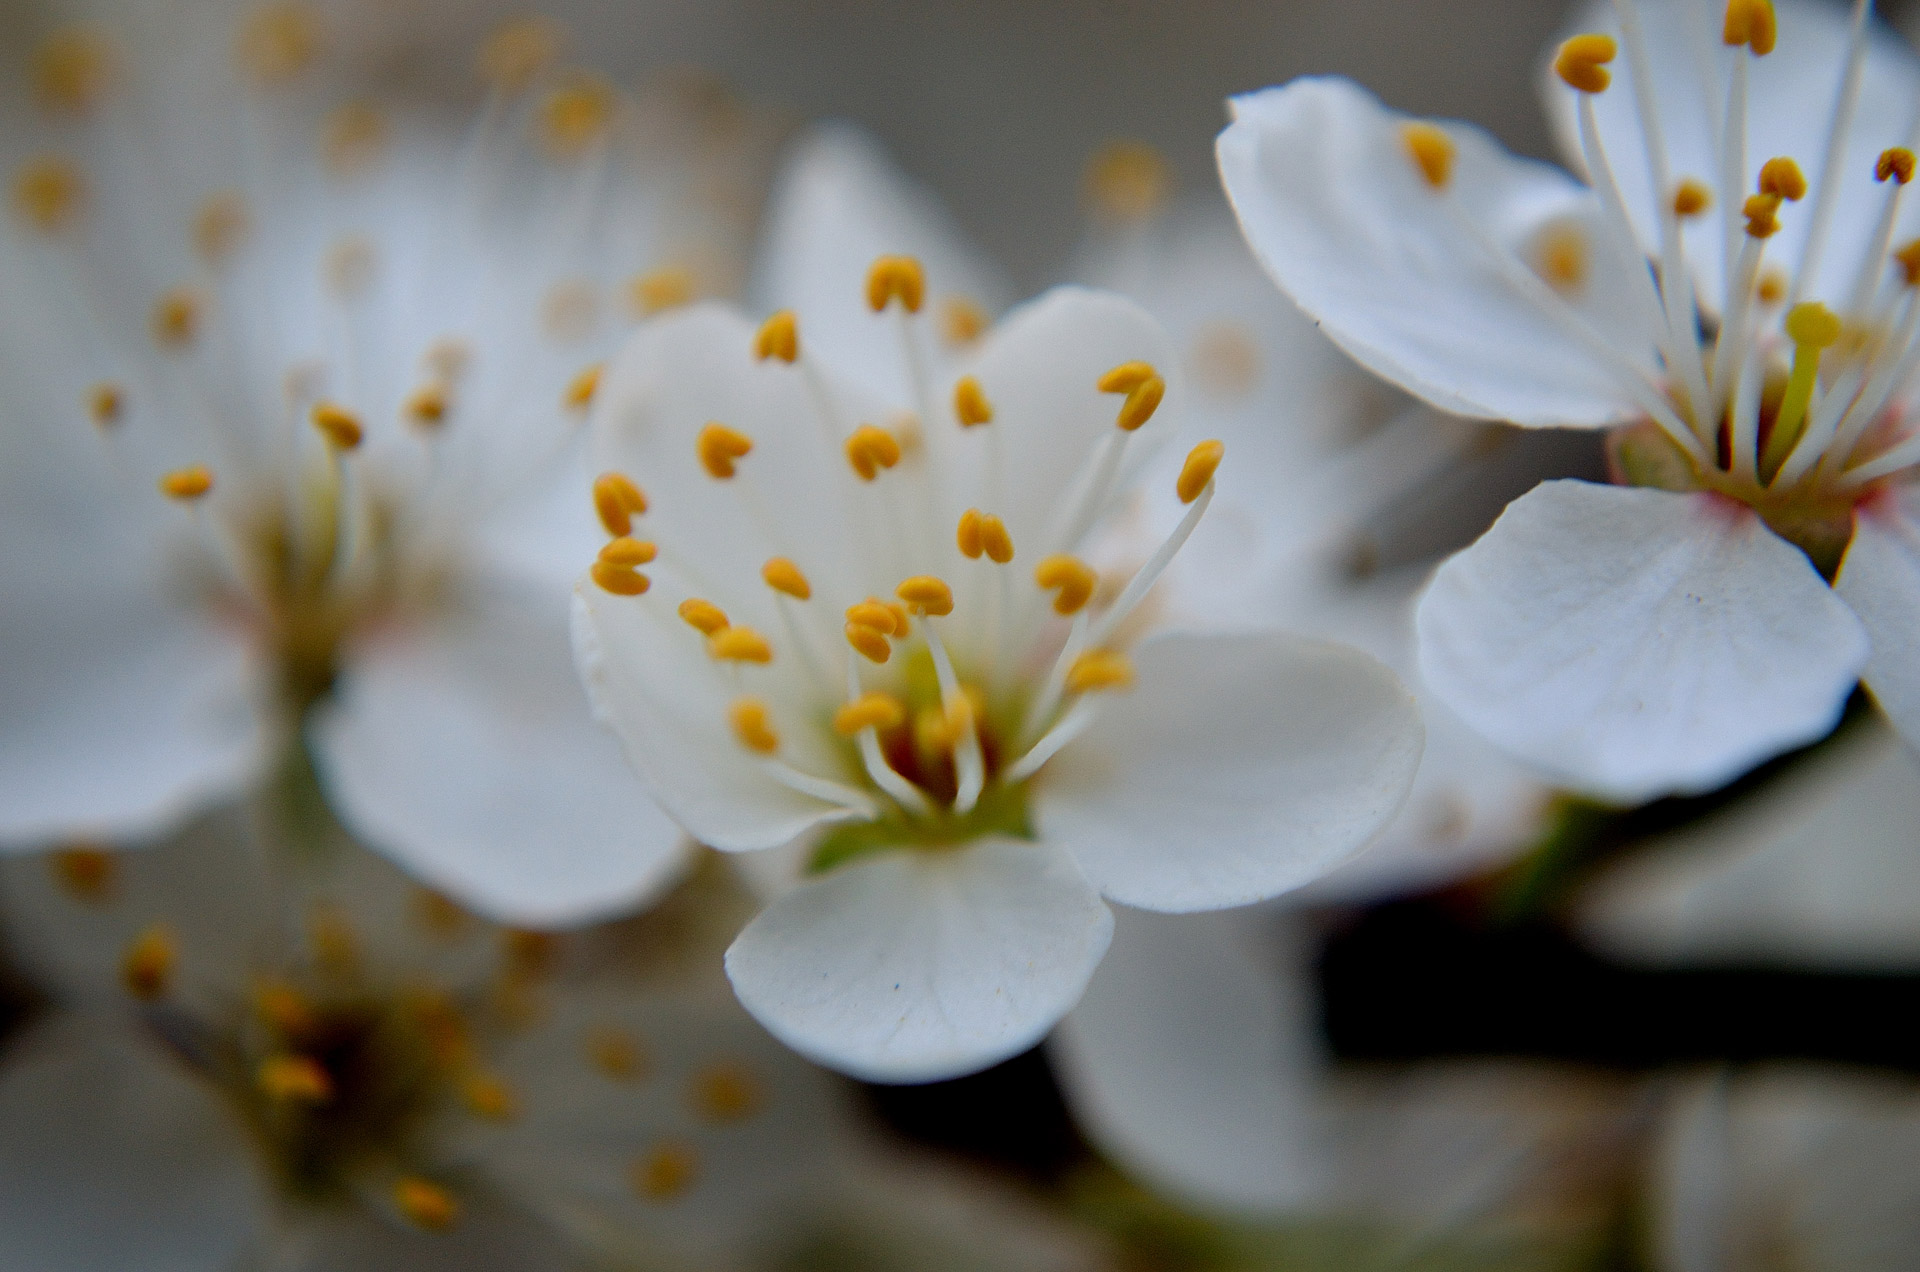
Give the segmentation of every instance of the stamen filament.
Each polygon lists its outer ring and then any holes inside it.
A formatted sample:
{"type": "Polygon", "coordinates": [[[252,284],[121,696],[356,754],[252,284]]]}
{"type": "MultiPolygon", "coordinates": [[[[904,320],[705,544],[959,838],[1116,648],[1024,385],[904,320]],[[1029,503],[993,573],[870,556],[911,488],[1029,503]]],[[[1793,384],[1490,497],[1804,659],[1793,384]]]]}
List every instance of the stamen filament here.
{"type": "Polygon", "coordinates": [[[1006,769],[1004,779],[1009,782],[1021,781],[1035,773],[1057,752],[1085,731],[1097,715],[1099,704],[1095,698],[1084,697],[1079,700],[1013,764],[1006,769]]]}
{"type": "Polygon", "coordinates": [[[1867,46],[1867,22],[1872,0],[1855,0],[1851,15],[1846,62],[1832,117],[1817,185],[1817,193],[1801,262],[1788,298],[1789,308],[1798,303],[1817,275],[1844,167],[1846,141],[1858,104],[1867,46]]]}
{"type": "Polygon", "coordinates": [[[1087,642],[1092,646],[1101,646],[1146,594],[1191,535],[1211,503],[1215,487],[1210,481],[1194,501],[1174,530],[1140,569],[1135,573],[1114,603],[1092,626],[1087,642]]]}
{"type": "MultiPolygon", "coordinates": [[[[857,732],[857,744],[863,765],[872,781],[910,813],[924,817],[934,815],[934,806],[923,791],[889,765],[880,749],[876,727],[868,726],[857,732]]],[[[847,660],[847,697],[849,702],[857,701],[862,695],[857,659],[849,652],[847,660]]]]}
{"type": "MultiPolygon", "coordinates": [[[[985,773],[984,756],[971,710],[963,712],[962,727],[953,752],[958,782],[953,807],[956,813],[964,815],[974,808],[984,787],[985,773]]],[[[919,614],[916,621],[928,644],[943,705],[964,701],[964,693],[947,652],[932,624],[925,614],[919,614]]]]}

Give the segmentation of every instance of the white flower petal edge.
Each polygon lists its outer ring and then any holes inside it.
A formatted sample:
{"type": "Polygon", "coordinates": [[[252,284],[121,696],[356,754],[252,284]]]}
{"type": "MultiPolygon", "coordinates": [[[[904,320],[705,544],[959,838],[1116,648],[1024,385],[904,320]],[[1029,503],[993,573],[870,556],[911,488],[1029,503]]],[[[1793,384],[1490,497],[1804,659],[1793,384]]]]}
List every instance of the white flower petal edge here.
{"type": "Polygon", "coordinates": [[[1554,480],[1515,501],[1480,540],[1442,565],[1415,613],[1422,671],[1431,690],[1492,742],[1581,789],[1622,801],[1713,789],[1771,754],[1822,735],[1834,725],[1868,655],[1867,633],[1797,549],[1775,536],[1749,508],[1717,497],[1554,480]]]}
{"type": "Polygon", "coordinates": [[[726,954],[726,970],[742,1003],[782,1041],[812,1059],[865,1080],[902,1083],[943,1078],[985,1067],[1033,1046],[1079,997],[1112,938],[1113,916],[1067,854],[1049,845],[988,837],[947,851],[887,853],[808,882],[779,899],[746,927],[726,954]]]}
{"type": "Polygon", "coordinates": [[[1635,264],[1613,261],[1597,228],[1597,201],[1572,178],[1550,166],[1508,155],[1482,130],[1463,124],[1438,125],[1455,150],[1445,190],[1430,187],[1411,157],[1403,132],[1410,119],[1386,108],[1357,85],[1336,78],[1304,78],[1282,87],[1232,98],[1233,121],[1216,143],[1221,175],[1246,237],[1273,279],[1347,352],[1369,369],[1448,411],[1535,426],[1600,426],[1624,421],[1641,412],[1628,381],[1654,373],[1653,349],[1638,349],[1624,281],[1635,264]],[[1518,260],[1557,226],[1569,227],[1590,252],[1582,295],[1557,293],[1518,260]],[[1530,292],[1566,301],[1594,338],[1584,338],[1530,292]]]}
{"type": "Polygon", "coordinates": [[[1890,498],[1863,506],[1856,512],[1853,536],[1834,589],[1853,610],[1872,639],[1873,651],[1861,676],[1907,743],[1920,748],[1920,652],[1915,647],[1920,638],[1920,526],[1911,515],[1911,501],[1904,507],[1890,498]]]}
{"type": "Polygon", "coordinates": [[[1034,817],[1042,839],[1067,847],[1104,895],[1123,904],[1170,913],[1226,908],[1271,897],[1320,877],[1365,846],[1397,813],[1418,767],[1423,735],[1414,701],[1383,663],[1350,648],[1274,633],[1226,635],[1173,634],[1144,643],[1137,655],[1138,687],[1106,705],[1097,727],[1061,752],[1035,795],[1034,817]]]}

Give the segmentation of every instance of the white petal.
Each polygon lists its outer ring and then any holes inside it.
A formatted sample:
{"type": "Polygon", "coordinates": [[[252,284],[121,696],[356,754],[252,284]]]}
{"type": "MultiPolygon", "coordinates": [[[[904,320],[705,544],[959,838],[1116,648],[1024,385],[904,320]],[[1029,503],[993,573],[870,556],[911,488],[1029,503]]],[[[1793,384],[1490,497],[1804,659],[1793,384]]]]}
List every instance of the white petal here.
{"type": "Polygon", "coordinates": [[[464,1178],[455,1180],[453,1190],[461,1211],[455,1223],[445,1231],[430,1232],[413,1227],[398,1217],[351,1207],[301,1209],[277,1234],[271,1255],[260,1263],[261,1272],[570,1272],[579,1268],[579,1250],[544,1223],[509,1200],[464,1178]]]}
{"type": "Polygon", "coordinates": [[[1344,79],[1308,79],[1232,99],[1234,119],[1216,145],[1222,176],[1250,245],[1277,282],[1342,348],[1371,370],[1445,410],[1530,425],[1591,426],[1621,421],[1639,413],[1624,374],[1547,315],[1547,309],[1503,275],[1463,221],[1525,267],[1540,235],[1560,223],[1587,245],[1587,284],[1571,305],[1627,365],[1651,374],[1655,364],[1650,338],[1634,323],[1624,282],[1639,263],[1620,260],[1598,231],[1597,203],[1579,184],[1557,169],[1506,154],[1484,131],[1457,123],[1443,126],[1457,148],[1449,187],[1437,193],[1419,176],[1401,137],[1402,117],[1344,79]]]}
{"type": "Polygon", "coordinates": [[[107,1268],[137,1268],[144,1272],[195,1272],[233,1266],[268,1222],[266,1185],[246,1131],[221,1097],[171,1064],[156,1045],[104,1025],[71,1019],[52,1022],[15,1043],[0,1074],[0,1230],[9,1266],[40,1272],[93,1272],[107,1268]]]}
{"type": "Polygon", "coordinates": [[[1172,635],[1144,644],[1135,657],[1137,686],[1105,703],[1094,728],[1065,749],[1036,776],[1034,817],[1043,840],[1066,847],[1105,896],[1122,903],[1169,913],[1213,909],[1255,902],[1310,882],[1353,855],[1391,820],[1411,784],[1421,752],[1421,731],[1413,701],[1387,668],[1356,650],[1274,633],[1236,635],[1172,635]]]}
{"type": "Polygon", "coordinates": [[[1761,760],[1827,732],[1836,720],[1869,652],[1859,623],[1819,577],[1803,554],[1772,534],[1750,510],[1714,497],[1555,480],[1515,501],[1481,540],[1440,567],[1416,614],[1422,669],[1432,691],[1496,744],[1576,787],[1622,801],[1713,789],[1761,760]]]}
{"type": "Polygon", "coordinates": [[[686,856],[680,830],[651,800],[621,755],[616,740],[596,724],[571,665],[564,592],[501,586],[429,624],[356,648],[329,705],[312,725],[317,755],[330,794],[353,829],[421,878],[499,922],[544,926],[571,924],[638,907],[672,880],[686,856]]]}
{"type": "Polygon", "coordinates": [[[1116,916],[1114,943],[1083,997],[1049,1040],[1049,1054],[1079,1125],[1137,1179],[1209,1208],[1280,1209],[1305,1202],[1324,1188],[1329,1165],[1318,1108],[1320,1076],[1300,934],[1287,929],[1280,943],[1267,940],[1247,915],[1164,916],[1122,909],[1116,916]]]}
{"type": "Polygon", "coordinates": [[[1854,534],[1835,582],[1835,590],[1861,620],[1874,647],[1861,676],[1885,712],[1909,743],[1920,748],[1920,649],[1916,645],[1916,633],[1920,633],[1920,526],[1902,506],[1892,504],[1864,508],[1856,514],[1854,534]]]}
{"type": "Polygon", "coordinates": [[[1110,941],[1113,917],[1067,856],[1049,845],[986,838],[958,849],[891,853],[842,867],[783,896],[746,927],[727,954],[726,970],[743,1005],[780,1040],[819,1062],[870,1081],[911,1082],[958,1076],[1008,1058],[1034,1044],[1076,1001],[1110,941]]]}

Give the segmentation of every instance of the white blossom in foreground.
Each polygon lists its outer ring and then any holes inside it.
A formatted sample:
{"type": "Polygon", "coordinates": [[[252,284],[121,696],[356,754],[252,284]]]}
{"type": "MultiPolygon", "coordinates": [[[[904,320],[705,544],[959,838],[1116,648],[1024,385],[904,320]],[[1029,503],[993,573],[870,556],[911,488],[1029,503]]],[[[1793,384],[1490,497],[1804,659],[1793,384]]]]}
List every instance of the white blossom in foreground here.
{"type": "Polygon", "coordinates": [[[832,1066],[879,1080],[921,1080],[975,1069],[1028,1047],[1071,1006],[1106,947],[1113,919],[1101,900],[1185,912],[1244,904],[1305,884],[1357,851],[1395,812],[1418,760],[1420,730],[1404,692],[1386,669],[1358,652],[1260,630],[1207,636],[1156,630],[1142,601],[1210,505],[1220,444],[1193,445],[1174,480],[1185,515],[1132,577],[1103,579],[1087,561],[1088,546],[1127,496],[1152,448],[1169,434],[1180,388],[1156,325],[1122,298],[1068,287],[1018,308],[951,361],[938,363],[927,298],[941,294],[916,259],[891,253],[839,281],[851,318],[829,317],[846,366],[811,350],[807,311],[781,310],[760,324],[719,306],[696,306],[645,326],[608,368],[590,425],[609,542],[576,592],[575,649],[592,697],[659,801],[695,838],[729,852],[798,845],[810,877],[773,901],[728,950],[727,971],[742,1002],[782,1040],[832,1066]]]}
{"type": "MultiPolygon", "coordinates": [[[[32,849],[66,837],[140,838],[273,769],[306,730],[331,800],[365,839],[471,905],[520,923],[563,924],[637,903],[665,883],[683,860],[680,833],[648,800],[590,714],[570,669],[565,591],[596,530],[571,474],[595,356],[635,313],[688,298],[708,264],[664,256],[708,143],[679,115],[638,108],[597,78],[553,67],[554,33],[535,23],[507,28],[481,52],[487,103],[462,136],[448,121],[341,97],[324,74],[325,24],[303,7],[277,4],[209,30],[210,9],[163,5],[150,23],[56,31],[33,56],[34,107],[10,102],[0,156],[10,194],[0,245],[0,352],[8,426],[0,440],[0,646],[0,845],[32,849]]],[[[720,211],[704,233],[725,244],[720,211]]]]}
{"type": "Polygon", "coordinates": [[[1343,80],[1309,80],[1240,98],[1218,148],[1223,176],[1249,240],[1274,278],[1341,346],[1372,370],[1449,411],[1535,426],[1610,428],[1617,485],[1551,481],[1515,502],[1483,539],[1442,567],[1419,609],[1420,657],[1428,686],[1490,740],[1569,783],[1620,800],[1713,788],[1763,758],[1826,733],[1862,675],[1905,735],[1920,738],[1912,617],[1920,605],[1920,529],[1911,518],[1910,479],[1920,451],[1908,411],[1920,348],[1920,249],[1898,246],[1914,156],[1904,147],[1920,101],[1920,65],[1857,6],[1852,20],[1815,3],[1626,1],[1592,8],[1555,57],[1554,108],[1589,184],[1503,152],[1478,129],[1403,118],[1343,80]]]}

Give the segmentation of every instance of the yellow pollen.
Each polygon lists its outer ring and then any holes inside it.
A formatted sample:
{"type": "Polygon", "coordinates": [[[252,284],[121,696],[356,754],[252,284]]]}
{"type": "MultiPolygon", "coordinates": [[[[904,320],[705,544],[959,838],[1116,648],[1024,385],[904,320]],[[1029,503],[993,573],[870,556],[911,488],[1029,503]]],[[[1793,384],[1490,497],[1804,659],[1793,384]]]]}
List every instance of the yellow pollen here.
{"type": "Polygon", "coordinates": [[[104,904],[112,895],[119,867],[112,853],[100,848],[75,845],[50,853],[49,864],[55,880],[62,890],[75,900],[90,905],[104,904]]]}
{"type": "Polygon", "coordinates": [[[867,728],[884,730],[896,727],[905,720],[905,709],[900,700],[885,692],[873,691],[845,704],[836,711],[833,721],[834,730],[842,736],[852,736],[867,728]]]}
{"type": "Polygon", "coordinates": [[[693,273],[684,267],[670,266],[643,273],[629,281],[627,292],[630,306],[634,313],[644,318],[686,305],[696,297],[696,285],[693,273]]]}
{"type": "Polygon", "coordinates": [[[952,295],[941,299],[939,310],[940,330],[943,341],[950,347],[959,348],[971,345],[983,335],[989,324],[989,317],[979,303],[966,296],[952,295]]]}
{"type": "Polygon", "coordinates": [[[951,588],[942,580],[934,576],[925,575],[911,577],[898,584],[895,594],[914,612],[932,616],[945,616],[952,612],[954,603],[951,588]]]}
{"type": "Polygon", "coordinates": [[[957,417],[964,428],[991,422],[993,418],[993,407],[985,396],[977,379],[971,375],[961,377],[956,383],[954,393],[954,406],[957,417]]]}
{"type": "Polygon", "coordinates": [[[608,534],[618,536],[628,535],[632,528],[632,517],[646,512],[648,504],[643,492],[631,480],[616,472],[605,472],[595,479],[592,491],[593,499],[599,520],[608,534]]]}
{"type": "Polygon", "coordinates": [[[213,487],[213,473],[206,465],[193,465],[169,472],[159,479],[158,487],[162,494],[169,498],[185,502],[195,501],[207,495],[213,487]]]}
{"type": "Polygon", "coordinates": [[[112,86],[117,61],[114,48],[103,33],[83,26],[54,32],[33,55],[31,74],[35,96],[41,107],[51,113],[78,116],[89,114],[98,106],[112,86]]]}
{"type": "Polygon", "coordinates": [[[1686,219],[1702,214],[1712,206],[1713,198],[1711,188],[1697,178],[1688,177],[1682,179],[1676,184],[1673,196],[1673,208],[1677,218],[1686,219]]]}
{"type": "Polygon", "coordinates": [[[1095,385],[1100,393],[1130,394],[1147,381],[1158,376],[1152,364],[1137,361],[1120,364],[1102,375],[1095,385]]]}
{"type": "Polygon", "coordinates": [[[641,595],[648,591],[651,585],[650,578],[630,566],[614,564],[604,560],[596,560],[589,569],[589,575],[598,586],[612,594],[631,597],[641,595]]]}
{"type": "Polygon", "coordinates": [[[499,1078],[484,1074],[475,1074],[468,1077],[462,1086],[462,1096],[468,1110],[477,1117],[494,1122],[510,1122],[518,1114],[518,1102],[510,1088],[499,1078]]]}
{"type": "Polygon", "coordinates": [[[698,1158],[692,1145],[680,1140],[663,1140],[632,1166],[630,1180],[634,1192],[643,1199],[655,1202],[667,1202],[681,1196],[693,1185],[698,1169],[698,1158]]]}
{"type": "Polygon", "coordinates": [[[873,599],[869,599],[848,608],[845,615],[847,622],[869,628],[884,635],[904,634],[896,631],[894,610],[886,604],[873,599]]]}
{"type": "Polygon", "coordinates": [[[858,652],[876,664],[885,664],[890,657],[891,647],[886,635],[881,629],[860,622],[848,621],[843,629],[850,645],[858,652]]]}
{"type": "Polygon", "coordinates": [[[108,428],[120,422],[124,415],[126,407],[125,394],[119,385],[107,381],[90,388],[87,398],[88,413],[94,424],[101,428],[108,428]]]}
{"type": "Polygon", "coordinates": [[[772,358],[791,364],[800,356],[796,314],[790,310],[781,310],[768,317],[756,333],[753,349],[755,359],[762,361],[772,358]]]}
{"type": "Polygon", "coordinates": [[[320,1105],[329,1102],[335,1094],[333,1082],[324,1068],[310,1057],[299,1055],[270,1056],[261,1062],[256,1073],[256,1083],[261,1092],[275,1102],[290,1104],[320,1105]]]}
{"type": "Polygon", "coordinates": [[[436,428],[444,422],[450,407],[448,390],[443,384],[431,383],[422,386],[409,395],[402,407],[402,411],[407,420],[416,427],[430,430],[436,428]]]}
{"type": "Polygon", "coordinates": [[[438,1232],[447,1230],[457,1222],[460,1212],[459,1202],[448,1189],[418,1176],[403,1176],[394,1183],[392,1196],[395,1206],[406,1219],[418,1227],[430,1231],[438,1232]]]}
{"type": "Polygon", "coordinates": [[[1916,160],[1912,151],[1903,147],[1895,147],[1883,151],[1876,160],[1875,171],[1876,180],[1883,183],[1891,179],[1902,185],[1909,183],[1913,178],[1916,160]]]}
{"type": "Polygon", "coordinates": [[[156,301],[150,317],[150,326],[153,338],[161,348],[173,351],[184,349],[194,341],[200,328],[202,307],[199,295],[189,288],[179,287],[167,291],[156,301]]]}
{"type": "Polygon", "coordinates": [[[1777,216],[1781,201],[1780,196],[1768,194],[1756,194],[1747,197],[1743,206],[1743,214],[1747,219],[1746,234],[1759,240],[1769,237],[1779,231],[1777,216]]]}
{"type": "Polygon", "coordinates": [[[626,535],[612,540],[601,549],[598,556],[599,561],[615,566],[632,567],[651,563],[658,555],[656,545],[649,541],[639,540],[626,535]]]}
{"type": "Polygon", "coordinates": [[[210,266],[220,266],[233,255],[245,240],[251,225],[246,203],[239,191],[227,190],[208,196],[197,211],[192,227],[192,239],[197,254],[210,266]]]}
{"type": "Polygon", "coordinates": [[[740,1064],[721,1061],[695,1074],[689,1093],[689,1101],[696,1115],[704,1121],[716,1124],[736,1123],[750,1118],[764,1104],[764,1092],[753,1074],[740,1064]]]}
{"type": "Polygon", "coordinates": [[[1790,157],[1780,156],[1767,160],[1762,166],[1758,180],[1758,193],[1777,197],[1788,202],[1796,202],[1807,193],[1807,181],[1797,163],[1790,157]]]}
{"type": "Polygon", "coordinates": [[[1117,427],[1126,432],[1136,431],[1152,418],[1164,396],[1166,386],[1164,380],[1156,374],[1143,381],[1129,392],[1118,413],[1116,420],[1117,427]]]}
{"type": "Polygon", "coordinates": [[[53,234],[69,230],[77,221],[86,201],[87,189],[83,177],[73,164],[62,158],[44,156],[26,162],[17,172],[13,185],[13,201],[16,212],[29,227],[43,234],[53,234]]]}
{"type": "Polygon", "coordinates": [[[240,67],[260,88],[271,89],[285,86],[304,72],[316,58],[320,43],[319,25],[313,14],[303,5],[291,3],[263,5],[252,13],[240,29],[235,52],[240,67]]]}
{"type": "Polygon", "coordinates": [[[324,401],[313,405],[310,414],[310,422],[336,450],[345,451],[357,449],[364,437],[363,426],[355,413],[334,403],[324,401]]]}
{"type": "Polygon", "coordinates": [[[971,559],[977,559],[984,555],[997,564],[1005,564],[1013,560],[1014,546],[1002,520],[996,516],[981,513],[978,509],[970,509],[961,517],[957,530],[957,545],[962,554],[971,559]]]}
{"type": "Polygon", "coordinates": [[[1579,224],[1570,220],[1555,220],[1544,227],[1534,244],[1535,266],[1537,274],[1558,293],[1569,296],[1577,295],[1584,287],[1590,273],[1590,246],[1579,224]]]}
{"type": "Polygon", "coordinates": [[[679,605],[677,611],[680,617],[704,635],[711,636],[729,627],[729,620],[721,609],[709,602],[699,598],[689,598],[679,605]]]}
{"type": "Polygon", "coordinates": [[[286,1039],[300,1039],[311,1035],[317,1023],[317,1018],[307,998],[291,985],[277,979],[264,979],[254,985],[251,996],[254,1013],[277,1034],[286,1039]]]}
{"type": "Polygon", "coordinates": [[[770,722],[768,708],[763,700],[749,696],[736,699],[729,707],[729,722],[737,739],[749,750],[762,754],[771,754],[778,750],[779,739],[770,722]]]}
{"type": "Polygon", "coordinates": [[[622,1083],[635,1082],[644,1076],[648,1066],[647,1058],[637,1038],[622,1030],[610,1027],[595,1029],[587,1038],[586,1049],[589,1063],[611,1081],[622,1083]]]}
{"type": "Polygon", "coordinates": [[[1422,121],[1414,121],[1402,124],[1401,139],[1407,154],[1429,187],[1436,191],[1444,190],[1449,185],[1456,148],[1450,136],[1438,125],[1422,121]]]}
{"type": "Polygon", "coordinates": [[[744,626],[728,626],[708,637],[708,652],[714,660],[766,664],[772,660],[773,651],[766,639],[752,628],[744,626]]]}
{"type": "Polygon", "coordinates": [[[508,95],[522,93],[558,56],[562,35],[557,25],[546,19],[530,18],[503,23],[483,44],[476,57],[476,69],[481,79],[494,89],[508,95]]]}
{"type": "Polygon", "coordinates": [[[583,72],[576,72],[547,96],[540,108],[540,126],[543,142],[551,157],[564,160],[578,158],[600,139],[611,123],[616,99],[612,86],[601,77],[583,72]]]}
{"type": "Polygon", "coordinates": [[[1769,306],[1780,303],[1786,297],[1789,280],[1785,270],[1776,264],[1764,268],[1756,283],[1756,297],[1761,304],[1769,306]]]}
{"type": "Polygon", "coordinates": [[[1058,590],[1053,602],[1054,611],[1063,616],[1075,614],[1092,599],[1098,580],[1096,572],[1082,561],[1069,555],[1051,555],[1039,562],[1035,569],[1035,583],[1044,590],[1058,590]]]}
{"type": "Polygon", "coordinates": [[[1904,282],[1909,286],[1920,286],[1920,238],[1917,238],[1891,253],[1892,260],[1902,269],[1904,282]]]}
{"type": "Polygon", "coordinates": [[[749,453],[753,443],[746,435],[716,422],[710,422],[698,434],[696,449],[700,462],[711,477],[721,480],[730,479],[735,475],[736,461],[749,453]]]}
{"type": "Polygon", "coordinates": [[[896,297],[908,313],[918,313],[922,306],[925,292],[924,272],[918,260],[909,256],[881,256],[871,265],[866,282],[866,298],[871,310],[877,313],[884,311],[896,297]]]}
{"type": "Polygon", "coordinates": [[[802,601],[810,599],[812,593],[809,582],[794,562],[784,557],[776,557],[768,560],[762,567],[762,578],[772,589],[802,601]]]}
{"type": "Polygon", "coordinates": [[[1164,207],[1173,187],[1169,164],[1157,149],[1143,142],[1123,139],[1106,142],[1088,159],[1083,180],[1085,196],[1092,211],[1100,217],[1123,222],[1137,222],[1151,219],[1164,207]]]}
{"type": "Polygon", "coordinates": [[[1192,504],[1213,479],[1224,455],[1224,444],[1218,440],[1206,440],[1194,446],[1185,460],[1176,484],[1176,493],[1183,504],[1192,504]]]}
{"type": "Polygon", "coordinates": [[[1075,659],[1067,674],[1065,685],[1068,692],[1075,694],[1127,688],[1133,683],[1133,669],[1125,656],[1113,651],[1096,649],[1084,652],[1075,659]]]}
{"type": "Polygon", "coordinates": [[[1730,47],[1747,45],[1755,56],[1766,56],[1773,50],[1777,37],[1777,22],[1772,0],[1728,0],[1723,27],[1723,43],[1730,47]]]}
{"type": "Polygon", "coordinates": [[[1555,73],[1569,86],[1581,92],[1596,94],[1605,91],[1611,83],[1611,74],[1604,66],[1616,57],[1617,46],[1613,37],[1603,34],[1581,34],[1568,39],[1561,45],[1554,62],[1555,73]]]}
{"type": "Polygon", "coordinates": [[[849,461],[858,476],[864,481],[873,482],[881,469],[890,469],[898,463],[902,454],[900,442],[894,435],[874,425],[861,425],[846,439],[845,450],[849,461]]]}
{"type": "Polygon", "coordinates": [[[164,923],[155,923],[144,929],[129,945],[123,953],[120,970],[123,986],[132,997],[147,1002],[156,1000],[169,993],[177,960],[177,945],[172,929],[164,923]]]}
{"type": "Polygon", "coordinates": [[[385,150],[389,134],[388,119],[375,107],[363,102],[347,104],[336,109],[327,119],[324,126],[322,152],[325,166],[334,177],[347,178],[365,174],[378,163],[385,150]]]}

